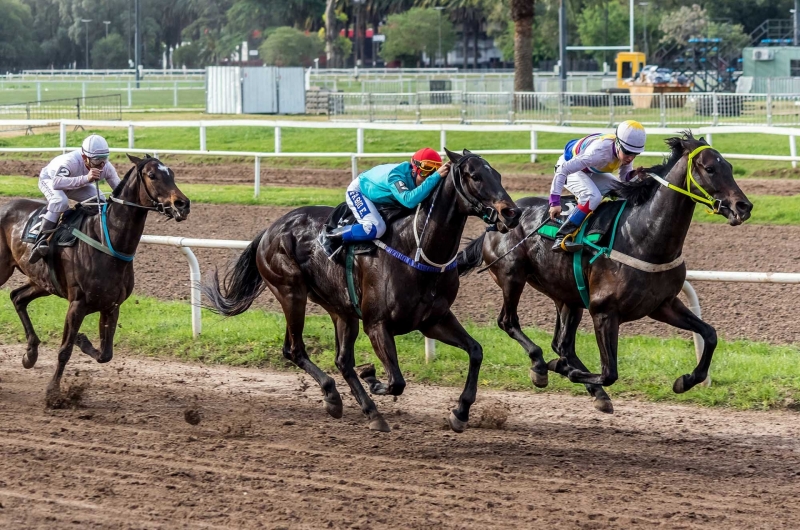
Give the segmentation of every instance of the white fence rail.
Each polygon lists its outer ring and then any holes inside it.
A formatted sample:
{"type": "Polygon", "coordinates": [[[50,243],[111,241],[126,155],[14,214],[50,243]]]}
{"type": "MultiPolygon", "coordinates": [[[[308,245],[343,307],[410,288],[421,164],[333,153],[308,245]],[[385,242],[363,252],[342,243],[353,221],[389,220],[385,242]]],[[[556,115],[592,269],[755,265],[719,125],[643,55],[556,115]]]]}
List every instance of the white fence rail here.
{"type": "MultiPolygon", "coordinates": [[[[481,150],[479,146],[468,146],[483,155],[530,155],[531,162],[535,162],[537,155],[562,153],[563,149],[551,149],[539,148],[539,135],[548,133],[578,135],[597,133],[599,128],[566,127],[540,124],[521,125],[405,124],[398,123],[332,122],[257,120],[159,121],[115,121],[65,120],[0,120],[0,129],[5,126],[30,127],[60,127],[59,146],[30,148],[16,147],[0,148],[0,153],[31,152],[63,152],[79,148],[67,146],[67,128],[80,126],[87,129],[126,128],[128,139],[127,148],[115,147],[110,151],[120,153],[148,153],[154,156],[161,154],[246,157],[254,159],[254,194],[257,198],[260,193],[260,162],[266,158],[350,158],[353,178],[358,175],[358,160],[371,158],[392,159],[409,157],[414,153],[406,152],[384,153],[365,153],[364,135],[366,130],[410,131],[439,131],[439,149],[443,154],[447,139],[447,133],[452,131],[471,132],[526,132],[530,134],[530,149],[481,150]],[[345,152],[283,152],[281,129],[349,129],[355,132],[356,150],[345,152]],[[208,150],[207,129],[213,127],[253,127],[272,128],[274,132],[274,150],[265,152],[208,150]],[[136,128],[198,128],[199,150],[162,149],[155,148],[145,149],[135,147],[135,132],[136,128]]],[[[756,133],[787,137],[790,155],[768,155],[744,153],[722,153],[728,159],[784,161],[796,167],[800,157],[797,153],[796,137],[800,135],[800,128],[719,126],[694,128],[694,134],[703,135],[711,145],[714,134],[751,134],[756,133]]],[[[652,135],[677,135],[682,131],[665,128],[651,128],[647,131],[652,135]]],[[[666,153],[646,151],[643,155],[661,157],[666,153]]]]}
{"type": "MultiPolygon", "coordinates": [[[[190,291],[192,332],[194,337],[198,337],[202,331],[201,302],[201,293],[200,289],[201,273],[198,262],[191,248],[232,249],[245,249],[252,241],[236,240],[199,239],[177,237],[144,235],[140,241],[144,244],[151,244],[178,247],[186,258],[190,269],[190,291]]],[[[701,310],[699,299],[690,281],[765,283],[800,284],[800,273],[771,273],[716,271],[687,271],[686,281],[684,282],[683,291],[689,302],[688,308],[700,318],[701,310]]],[[[433,339],[425,338],[425,354],[427,363],[435,359],[435,343],[433,339]]],[[[701,335],[693,334],[696,357],[699,362],[705,344],[701,335]]],[[[711,383],[710,377],[703,383],[707,386],[711,383]]]]}

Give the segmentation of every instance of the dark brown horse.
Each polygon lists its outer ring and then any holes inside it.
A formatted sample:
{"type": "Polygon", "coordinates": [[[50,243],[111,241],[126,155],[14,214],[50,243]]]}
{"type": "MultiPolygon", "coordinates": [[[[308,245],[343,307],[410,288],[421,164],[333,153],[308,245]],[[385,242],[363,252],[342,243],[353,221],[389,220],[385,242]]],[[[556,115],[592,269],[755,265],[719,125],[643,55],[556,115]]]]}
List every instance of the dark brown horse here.
{"type": "MultiPolygon", "coordinates": [[[[75,246],[59,249],[53,258],[57,286],[52,282],[45,259],[30,265],[29,258],[33,245],[20,240],[28,218],[44,201],[20,199],[9,202],[0,209],[0,286],[6,283],[16,268],[28,278],[28,283],[11,292],[11,299],[24,327],[27,340],[27,351],[22,360],[24,368],[32,368],[37,360],[40,341],[32,325],[27,310],[28,303],[38,298],[55,294],[68,300],[69,304],[55,373],[47,388],[48,403],[55,404],[60,396],[60,381],[75,344],[84,352],[101,363],[111,361],[113,354],[113,343],[120,307],[134,289],[134,271],[132,263],[104,253],[79,240],[75,246]],[[101,340],[100,350],[95,349],[84,334],[79,332],[84,316],[100,311],[99,329],[101,340]]],[[[86,218],[80,230],[96,241],[109,241],[114,252],[121,256],[133,256],[143,233],[148,212],[155,209],[178,222],[187,218],[191,202],[175,185],[173,172],[156,159],[149,157],[141,159],[128,155],[135,166],[130,169],[113,193],[107,207],[107,234],[103,234],[101,215],[86,218]]]]}
{"type": "MultiPolygon", "coordinates": [[[[694,371],[677,379],[672,387],[675,393],[683,393],[706,379],[717,340],[715,329],[696,316],[678,299],[686,274],[685,264],[660,272],[646,272],[603,257],[589,265],[589,252],[584,259],[590,303],[588,308],[593,321],[600,354],[602,374],[590,374],[575,353],[575,336],[584,308],[575,280],[572,255],[551,252],[551,243],[534,234],[489,268],[490,274],[503,291],[503,304],[497,324],[523,347],[532,361],[530,376],[535,386],[545,388],[549,369],[587,386],[598,410],[613,413],[611,401],[601,385],[612,385],[617,379],[618,325],[648,316],[676,327],[699,333],[705,341],[703,355],[694,371]],[[555,301],[558,313],[552,347],[559,358],[545,364],[542,349],[527,337],[520,328],[517,307],[526,283],[555,301]]],[[[641,184],[619,184],[616,194],[629,202],[620,219],[614,250],[652,264],[669,264],[680,257],[695,207],[690,197],[662,185],[653,178],[645,178],[641,184]]],[[[672,154],[664,163],[648,170],[676,186],[686,190],[688,169],[696,182],[690,188],[698,196],[703,188],[713,197],[717,212],[727,217],[731,225],[739,225],[750,217],[752,205],[734,181],[732,167],[716,150],[709,148],[696,153],[689,169],[689,154],[707,143],[687,132],[683,137],[667,139],[672,154]]],[[[525,209],[519,226],[507,234],[490,232],[473,241],[459,257],[459,270],[463,275],[484,261],[492,263],[514,247],[546,219],[548,207],[547,199],[525,198],[517,203],[525,209]]]]}
{"type": "MultiPolygon", "coordinates": [[[[336,364],[368,419],[370,430],[390,431],[389,427],[362,386],[355,371],[354,344],[359,332],[359,316],[348,295],[344,266],[329,261],[316,239],[332,208],[314,206],[296,209],[280,218],[269,228],[257,236],[226,275],[221,287],[216,272],[204,289],[212,309],[224,315],[241,314],[267,287],[281,304],[287,323],[283,355],[312,376],[321,387],[327,412],[336,419],[342,416],[342,401],[333,379],[320,370],[308,357],[302,337],[308,298],[322,306],[332,317],[336,335],[336,364]]],[[[482,360],[482,348],[464,329],[450,310],[459,286],[458,272],[452,267],[443,272],[422,271],[377,248],[374,254],[356,256],[354,279],[365,330],[387,374],[388,384],[377,381],[372,370],[361,373],[373,394],[401,395],[406,384],[399,368],[394,337],[418,330],[426,336],[465,350],[469,355],[469,373],[458,407],[449,416],[451,427],[458,432],[463,431],[469,418],[469,410],[476,397],[479,370],[482,360]]],[[[446,151],[454,166],[451,173],[413,215],[407,215],[391,224],[380,241],[407,257],[413,256],[420,247],[427,262],[413,262],[430,268],[429,263],[453,264],[467,217],[475,214],[504,231],[517,225],[519,212],[500,182],[500,175],[481,158],[465,150],[463,156],[446,151]],[[423,232],[419,246],[415,243],[415,233],[423,232]],[[417,216],[421,217],[419,226],[414,222],[417,216]]]]}

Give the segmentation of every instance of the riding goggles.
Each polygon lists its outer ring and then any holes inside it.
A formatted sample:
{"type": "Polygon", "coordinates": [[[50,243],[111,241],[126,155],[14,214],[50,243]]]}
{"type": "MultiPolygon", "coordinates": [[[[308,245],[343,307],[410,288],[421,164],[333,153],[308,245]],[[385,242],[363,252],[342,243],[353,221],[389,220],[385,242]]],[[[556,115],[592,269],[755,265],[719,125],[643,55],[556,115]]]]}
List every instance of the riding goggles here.
{"type": "Polygon", "coordinates": [[[413,163],[419,170],[420,174],[425,177],[430,175],[441,167],[442,163],[437,161],[424,160],[422,161],[414,160],[413,163]]]}
{"type": "Polygon", "coordinates": [[[623,154],[624,154],[628,156],[637,156],[641,153],[631,151],[625,148],[621,143],[622,142],[617,142],[617,146],[623,154]]]}
{"type": "Polygon", "coordinates": [[[91,157],[86,156],[88,161],[91,166],[101,166],[105,164],[108,160],[108,155],[96,155],[91,157]]]}

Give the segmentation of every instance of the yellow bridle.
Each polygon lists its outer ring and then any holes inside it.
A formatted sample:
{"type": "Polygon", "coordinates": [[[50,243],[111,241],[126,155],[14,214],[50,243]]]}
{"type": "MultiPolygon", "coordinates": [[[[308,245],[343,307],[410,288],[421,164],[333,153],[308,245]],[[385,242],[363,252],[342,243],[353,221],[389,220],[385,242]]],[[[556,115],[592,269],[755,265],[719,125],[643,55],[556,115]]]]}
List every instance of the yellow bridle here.
{"type": "Polygon", "coordinates": [[[713,213],[718,213],[722,205],[721,200],[715,200],[697,181],[694,177],[692,171],[693,158],[703,150],[712,148],[711,146],[705,145],[696,148],[689,154],[687,164],[686,189],[684,189],[668,182],[655,174],[649,175],[661,184],[675,191],[690,197],[693,201],[704,204],[710,208],[713,213]],[[691,190],[692,185],[703,194],[703,196],[695,195],[691,190]]]}

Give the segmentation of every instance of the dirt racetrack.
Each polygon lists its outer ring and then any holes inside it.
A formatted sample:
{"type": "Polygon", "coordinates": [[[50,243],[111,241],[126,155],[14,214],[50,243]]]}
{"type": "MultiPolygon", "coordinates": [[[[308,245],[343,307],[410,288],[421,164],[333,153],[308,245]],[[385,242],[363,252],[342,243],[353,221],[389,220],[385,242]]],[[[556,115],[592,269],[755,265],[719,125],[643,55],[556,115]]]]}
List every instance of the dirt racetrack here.
{"type": "Polygon", "coordinates": [[[80,353],[73,354],[64,383],[86,387],[76,409],[50,410],[43,408],[44,389],[54,366],[55,351],[45,348],[36,367],[28,372],[21,367],[22,346],[0,346],[0,529],[343,528],[796,528],[800,515],[800,428],[796,412],[737,412],[616,400],[614,417],[596,413],[587,399],[545,394],[480,391],[472,419],[496,428],[471,428],[459,435],[442,428],[448,407],[454,403],[459,390],[411,384],[398,400],[378,397],[377,404],[393,428],[391,433],[371,433],[349,393],[344,393],[344,419],[332,420],[323,410],[318,388],[306,375],[155,360],[118,353],[109,365],[99,365],[80,353]],[[184,420],[187,409],[203,421],[193,427],[184,420]],[[509,416],[502,429],[497,428],[505,409],[509,416]]]}

